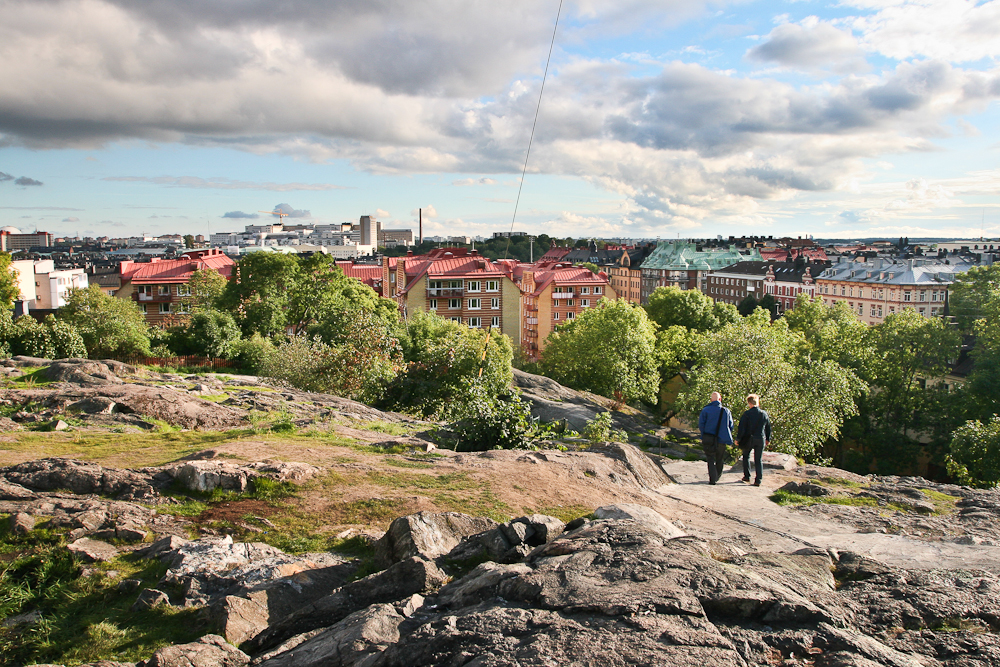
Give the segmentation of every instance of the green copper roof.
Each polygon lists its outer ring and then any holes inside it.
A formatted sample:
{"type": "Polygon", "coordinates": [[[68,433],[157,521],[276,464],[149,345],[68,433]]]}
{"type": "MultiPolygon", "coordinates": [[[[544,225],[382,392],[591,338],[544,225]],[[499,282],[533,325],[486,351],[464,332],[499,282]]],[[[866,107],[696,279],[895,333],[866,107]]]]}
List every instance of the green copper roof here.
{"type": "Polygon", "coordinates": [[[688,242],[669,241],[660,243],[641,265],[642,269],[676,270],[711,270],[720,269],[742,261],[764,261],[757,249],[753,249],[747,254],[742,254],[733,246],[723,250],[714,248],[698,251],[696,245],[688,242]]]}

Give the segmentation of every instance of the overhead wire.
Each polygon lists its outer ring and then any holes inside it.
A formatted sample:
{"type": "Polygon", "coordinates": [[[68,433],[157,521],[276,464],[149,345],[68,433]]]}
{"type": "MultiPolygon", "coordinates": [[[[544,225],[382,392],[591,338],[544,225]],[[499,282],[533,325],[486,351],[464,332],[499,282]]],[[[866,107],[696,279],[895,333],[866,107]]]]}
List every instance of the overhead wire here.
{"type": "Polygon", "coordinates": [[[524,163],[520,180],[507,242],[504,255],[504,259],[508,259],[510,244],[523,185],[538,118],[541,103],[557,32],[563,4],[563,0],[560,0],[547,58],[540,89],[524,163]]]}

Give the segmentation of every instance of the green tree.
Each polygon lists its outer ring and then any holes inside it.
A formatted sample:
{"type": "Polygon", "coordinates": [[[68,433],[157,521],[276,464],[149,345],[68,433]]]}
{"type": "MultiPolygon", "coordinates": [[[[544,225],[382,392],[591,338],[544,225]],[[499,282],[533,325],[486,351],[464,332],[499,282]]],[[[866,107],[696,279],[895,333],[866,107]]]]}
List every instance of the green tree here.
{"type": "Polygon", "coordinates": [[[193,235],[189,234],[183,236],[185,248],[190,249],[195,248],[195,239],[193,235]]]}
{"type": "Polygon", "coordinates": [[[0,252],[0,308],[5,309],[9,309],[13,307],[13,302],[19,298],[20,292],[17,280],[18,271],[11,266],[12,258],[10,254],[6,252],[0,252]]]}
{"type": "Polygon", "coordinates": [[[295,256],[259,251],[245,254],[234,267],[234,278],[230,280],[220,300],[220,309],[232,312],[244,335],[249,337],[255,332],[267,337],[283,333],[288,323],[289,292],[296,286],[299,272],[299,263],[295,256]]]}
{"type": "Polygon", "coordinates": [[[435,336],[413,339],[408,344],[406,367],[388,385],[376,405],[385,409],[393,409],[450,419],[458,419],[467,416],[473,392],[483,392],[486,397],[498,397],[509,393],[513,375],[511,364],[513,354],[510,341],[505,335],[461,326],[455,327],[438,325],[426,328],[435,331],[435,336]]]}
{"type": "Polygon", "coordinates": [[[787,324],[790,330],[802,334],[806,344],[804,351],[816,360],[831,359],[867,378],[870,374],[865,371],[872,364],[872,353],[867,338],[870,334],[869,326],[860,320],[852,309],[843,302],[838,302],[832,307],[824,304],[821,298],[812,298],[806,294],[799,294],[794,310],[786,311],[782,318],[787,324]]]}
{"type": "Polygon", "coordinates": [[[962,331],[972,333],[975,329],[975,324],[986,316],[988,304],[1000,298],[1000,264],[973,267],[968,272],[957,275],[950,288],[949,309],[950,314],[955,317],[962,331]]]}
{"type": "Polygon", "coordinates": [[[645,309],[650,319],[663,329],[676,325],[699,331],[708,331],[718,328],[736,320],[739,314],[734,306],[721,302],[716,302],[710,297],[697,290],[682,290],[676,287],[658,287],[650,296],[645,309]]]}
{"type": "Polygon", "coordinates": [[[518,395],[510,393],[492,397],[477,388],[472,394],[465,417],[452,424],[450,428],[457,438],[456,451],[483,451],[497,449],[521,449],[529,446],[534,426],[532,421],[530,404],[522,401],[518,395]]]}
{"type": "Polygon", "coordinates": [[[777,316],[778,303],[772,294],[765,294],[758,303],[758,307],[768,312],[773,320],[777,316]]]}
{"type": "Polygon", "coordinates": [[[977,336],[972,355],[974,364],[966,385],[966,392],[973,410],[983,419],[1000,412],[1000,289],[984,304],[982,310],[983,316],[976,321],[975,328],[977,336]]]}
{"type": "Polygon", "coordinates": [[[59,317],[75,327],[84,340],[89,358],[104,358],[130,354],[146,355],[150,354],[150,341],[145,318],[135,301],[105,295],[95,283],[84,289],[71,290],[66,299],[66,304],[58,310],[59,317]]]}
{"type": "Polygon", "coordinates": [[[994,415],[986,424],[977,420],[969,421],[963,426],[957,429],[951,442],[947,464],[949,473],[958,483],[983,488],[995,488],[1000,480],[1000,417],[994,415]]]}
{"type": "Polygon", "coordinates": [[[197,355],[216,358],[230,358],[236,354],[241,336],[240,330],[232,316],[228,313],[212,310],[202,310],[191,315],[186,325],[172,329],[170,337],[170,348],[174,353],[182,355],[197,355]]]}
{"type": "Polygon", "coordinates": [[[672,326],[656,332],[656,351],[661,381],[666,382],[693,364],[701,347],[702,334],[682,326],[672,326]]]}
{"type": "Polygon", "coordinates": [[[737,418],[746,395],[756,393],[761,396],[763,407],[771,417],[774,434],[772,443],[773,449],[809,459],[817,459],[821,446],[827,438],[837,437],[845,419],[856,412],[855,398],[864,391],[864,386],[854,373],[831,360],[817,361],[801,354],[805,342],[800,334],[790,331],[783,320],[771,322],[766,310],[758,309],[751,316],[704,335],[699,354],[700,363],[691,372],[688,388],[678,396],[677,407],[690,421],[695,419],[713,391],[720,391],[725,405],[734,407],[737,418]]]}
{"type": "Polygon", "coordinates": [[[229,281],[217,271],[210,269],[199,269],[194,271],[188,285],[191,294],[183,300],[190,308],[192,312],[216,309],[225,291],[229,281]]]}
{"type": "Polygon", "coordinates": [[[345,276],[332,257],[328,255],[316,254],[301,260],[299,274],[289,294],[288,317],[289,324],[297,334],[306,331],[313,335],[319,335],[328,342],[335,340],[340,330],[359,312],[366,312],[381,320],[383,326],[393,329],[399,325],[399,306],[392,300],[384,298],[356,279],[345,276]]]}
{"type": "Polygon", "coordinates": [[[558,327],[547,338],[540,365],[544,374],[570,387],[603,395],[624,403],[641,400],[651,403],[655,402],[659,384],[659,366],[656,348],[656,327],[642,308],[635,307],[623,300],[602,300],[597,307],[583,311],[578,318],[558,327]]]}
{"type": "Polygon", "coordinates": [[[87,349],[83,338],[79,331],[71,324],[65,321],[58,319],[50,313],[44,320],[44,325],[48,328],[51,344],[54,349],[56,357],[60,359],[69,358],[85,358],[87,354],[87,349]]]}
{"type": "Polygon", "coordinates": [[[758,303],[754,296],[748,294],[740,303],[737,307],[738,312],[741,316],[746,317],[753,313],[753,311],[757,309],[758,303]]]}

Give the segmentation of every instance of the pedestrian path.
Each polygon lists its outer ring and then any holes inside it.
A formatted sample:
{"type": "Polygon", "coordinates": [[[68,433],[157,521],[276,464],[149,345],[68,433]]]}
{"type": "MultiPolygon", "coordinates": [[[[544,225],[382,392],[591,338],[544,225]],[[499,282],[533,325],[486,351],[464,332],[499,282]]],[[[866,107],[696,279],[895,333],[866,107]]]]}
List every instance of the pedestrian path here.
{"type": "Polygon", "coordinates": [[[664,462],[663,469],[678,483],[659,487],[655,495],[662,499],[655,508],[669,519],[679,520],[693,533],[710,538],[748,538],[756,549],[790,551],[807,546],[855,552],[895,566],[913,569],[951,568],[1000,570],[1000,547],[955,544],[951,542],[924,541],[907,536],[858,532],[856,528],[829,518],[807,514],[775,504],[768,498],[782,482],[766,471],[761,488],[741,482],[742,473],[736,469],[724,474],[717,485],[709,485],[705,462],[664,462]]]}

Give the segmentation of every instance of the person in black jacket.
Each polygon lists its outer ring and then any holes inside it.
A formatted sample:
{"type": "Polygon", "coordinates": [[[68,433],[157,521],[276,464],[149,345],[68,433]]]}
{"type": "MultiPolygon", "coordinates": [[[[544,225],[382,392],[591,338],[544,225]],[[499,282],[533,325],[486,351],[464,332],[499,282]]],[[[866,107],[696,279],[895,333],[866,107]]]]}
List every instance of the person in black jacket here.
{"type": "Polygon", "coordinates": [[[759,407],[760,399],[757,394],[749,394],[746,399],[748,408],[741,416],[738,427],[737,438],[743,453],[743,469],[744,475],[742,481],[747,484],[750,480],[749,457],[750,452],[754,452],[756,478],[753,486],[760,486],[763,474],[762,456],[765,445],[770,446],[772,431],[770,419],[766,412],[759,407]]]}

